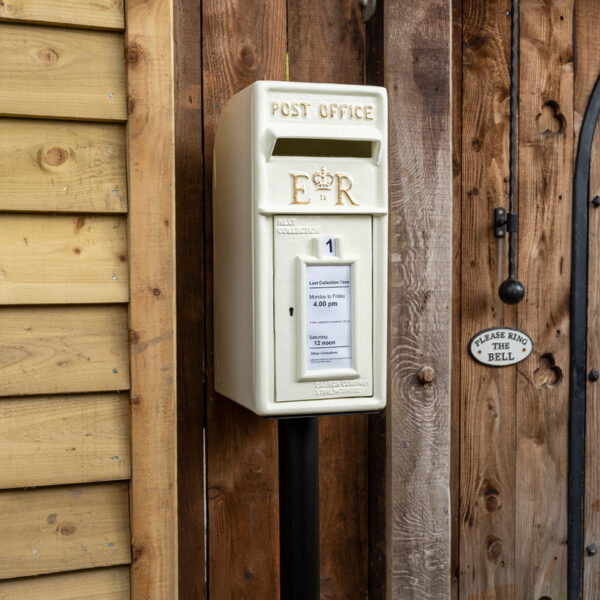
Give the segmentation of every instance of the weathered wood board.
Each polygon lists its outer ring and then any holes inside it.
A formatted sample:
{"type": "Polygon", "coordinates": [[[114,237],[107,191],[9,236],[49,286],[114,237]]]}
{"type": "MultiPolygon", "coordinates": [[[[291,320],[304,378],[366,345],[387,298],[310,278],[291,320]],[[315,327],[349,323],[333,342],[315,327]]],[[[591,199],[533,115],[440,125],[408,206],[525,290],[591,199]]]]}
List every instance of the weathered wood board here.
{"type": "MultiPolygon", "coordinates": [[[[510,2],[481,4],[478,0],[464,0],[462,20],[463,76],[462,99],[462,196],[454,199],[461,206],[461,276],[460,325],[453,334],[460,339],[461,372],[453,384],[460,382],[460,509],[458,527],[460,538],[460,557],[459,570],[460,598],[478,597],[490,590],[512,590],[514,585],[515,453],[515,404],[516,368],[491,369],[473,361],[467,350],[470,339],[477,332],[493,325],[516,326],[516,310],[503,304],[498,297],[498,287],[507,275],[506,256],[507,250],[504,240],[496,241],[490,221],[494,208],[506,205],[508,190],[508,145],[509,123],[508,117],[510,20],[506,12],[510,2]]],[[[508,591],[502,599],[514,598],[508,591]]]]}
{"type": "Polygon", "coordinates": [[[520,10],[520,59],[519,156],[519,275],[527,290],[525,298],[518,308],[518,325],[536,341],[534,356],[517,365],[516,413],[515,532],[515,585],[522,597],[565,598],[567,593],[567,487],[569,398],[569,304],[571,269],[571,230],[573,162],[573,0],[558,0],[549,4],[523,3],[520,10]]]}
{"type": "MultiPolygon", "coordinates": [[[[206,422],[208,507],[208,576],[211,596],[215,598],[277,598],[279,594],[279,536],[277,434],[277,424],[253,414],[214,392],[212,377],[212,283],[210,277],[212,271],[211,226],[206,227],[207,290],[206,305],[207,322],[210,328],[207,332],[208,385],[206,422]],[[232,548],[245,548],[244,552],[232,552],[232,548]]],[[[207,203],[206,224],[212,223],[210,199],[213,147],[218,117],[226,102],[232,95],[258,79],[286,79],[286,0],[204,0],[202,22],[204,134],[205,166],[204,192],[207,203]]]]}
{"type": "Polygon", "coordinates": [[[94,306],[14,308],[9,306],[0,309],[0,396],[129,390],[128,328],[126,307],[120,305],[94,306]]]}
{"type": "Polygon", "coordinates": [[[130,299],[129,312],[131,370],[132,436],[131,526],[134,561],[131,573],[131,600],[160,600],[177,597],[178,571],[177,478],[177,399],[175,243],[175,159],[173,45],[173,0],[127,1],[126,8],[126,54],[128,67],[127,90],[130,111],[127,129],[129,194],[130,299]]]}
{"type": "MultiPolygon", "coordinates": [[[[452,287],[452,361],[451,399],[451,472],[450,476],[451,526],[451,600],[458,600],[459,595],[460,555],[459,532],[460,497],[460,463],[457,459],[460,455],[461,358],[462,343],[461,334],[462,289],[461,279],[462,273],[461,268],[454,268],[452,287]]],[[[462,32],[463,22],[463,0],[452,0],[453,21],[452,40],[452,132],[453,150],[452,154],[453,172],[453,202],[452,209],[453,231],[453,265],[460,265],[462,253],[462,130],[463,66],[462,62],[463,42],[462,32]]]]}
{"type": "Polygon", "coordinates": [[[179,597],[204,600],[207,592],[203,567],[206,563],[205,548],[205,487],[204,458],[206,355],[205,332],[208,325],[205,312],[206,272],[204,244],[205,208],[203,193],[203,172],[202,63],[198,45],[201,35],[201,2],[187,0],[176,0],[174,4],[175,100],[175,139],[177,290],[177,383],[178,505],[179,597]],[[190,556],[194,556],[195,570],[185,567],[190,556]]]}
{"type": "Polygon", "coordinates": [[[129,567],[109,567],[106,568],[59,574],[0,581],[0,600],[80,600],[84,598],[88,600],[130,600],[129,567]]]}
{"type": "Polygon", "coordinates": [[[391,0],[384,4],[384,80],[389,96],[390,263],[389,272],[389,345],[388,404],[386,411],[388,496],[386,509],[387,543],[387,598],[419,599],[448,598],[450,593],[450,389],[452,242],[451,204],[452,192],[451,102],[451,6],[447,0],[391,0]],[[419,383],[417,373],[424,365],[434,369],[435,381],[425,384],[419,383]]]}
{"type": "Polygon", "coordinates": [[[127,117],[127,105],[123,48],[123,35],[119,33],[86,31],[6,23],[0,23],[0,53],[2,57],[0,64],[0,116],[26,116],[74,119],[125,121],[127,117]]]}
{"type": "Polygon", "coordinates": [[[9,305],[42,304],[111,303],[127,302],[129,298],[129,277],[127,255],[127,218],[120,216],[58,216],[15,214],[0,214],[0,304],[9,305]]]}
{"type": "Polygon", "coordinates": [[[128,504],[128,483],[119,483],[58,487],[33,490],[0,492],[0,529],[3,533],[0,548],[0,579],[5,579],[40,574],[130,563],[129,509],[128,504]]]}
{"type": "Polygon", "coordinates": [[[122,124],[107,124],[11,119],[0,119],[0,211],[109,212],[127,212],[127,189],[125,159],[125,130],[122,124]]]}
{"type": "Polygon", "coordinates": [[[127,479],[131,476],[129,400],[128,394],[90,394],[86,395],[16,398],[5,398],[0,401],[0,488],[26,488],[49,485],[81,483],[127,479]]]}
{"type": "Polygon", "coordinates": [[[49,24],[78,27],[123,30],[124,26],[124,13],[123,0],[4,0],[0,6],[0,20],[23,22],[36,22],[42,24],[49,24]]]}
{"type": "MultiPolygon", "coordinates": [[[[368,535],[367,516],[367,417],[363,415],[320,417],[319,422],[319,459],[321,595],[326,598],[361,598],[367,596],[367,539],[368,535]]],[[[355,84],[363,84],[365,77],[365,27],[362,21],[360,5],[353,0],[288,0],[288,60],[290,80],[355,84]]]]}

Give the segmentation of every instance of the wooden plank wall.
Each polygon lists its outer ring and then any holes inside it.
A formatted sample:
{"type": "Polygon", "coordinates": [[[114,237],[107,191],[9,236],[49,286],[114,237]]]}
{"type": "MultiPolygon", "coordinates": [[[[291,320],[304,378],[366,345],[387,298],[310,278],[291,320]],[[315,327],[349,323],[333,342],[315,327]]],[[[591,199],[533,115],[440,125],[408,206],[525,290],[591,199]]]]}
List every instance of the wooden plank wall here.
{"type": "MultiPolygon", "coordinates": [[[[506,307],[498,300],[497,287],[507,277],[506,246],[492,235],[493,208],[507,205],[510,29],[510,1],[487,3],[474,0],[454,1],[455,55],[463,67],[455,76],[454,106],[455,130],[455,255],[462,268],[454,273],[455,304],[454,321],[455,374],[453,384],[454,490],[453,504],[454,530],[458,533],[453,548],[453,599],[566,599],[567,565],[567,518],[569,386],[569,315],[572,191],[573,170],[579,129],[593,84],[600,73],[595,26],[600,15],[597,3],[586,0],[522,1],[520,20],[520,107],[518,136],[519,276],[526,288],[525,300],[516,307],[506,307]],[[492,369],[477,364],[467,354],[468,341],[477,331],[494,325],[517,326],[530,334],[534,342],[533,355],[515,367],[492,369]]],[[[585,516],[585,545],[598,543],[597,518],[599,493],[596,463],[598,454],[597,383],[589,382],[585,516]]],[[[597,214],[590,210],[589,319],[588,368],[597,368],[598,262],[595,256],[597,214]]],[[[584,554],[585,599],[598,596],[600,567],[593,555],[584,554]]],[[[598,131],[592,169],[591,197],[600,193],[598,131]]]]}
{"type": "Polygon", "coordinates": [[[129,396],[130,376],[127,305],[130,294],[127,224],[126,137],[127,97],[124,54],[124,11],[122,2],[57,0],[48,2],[14,0],[0,3],[0,80],[0,330],[0,504],[2,540],[0,552],[0,597],[13,600],[44,598],[63,600],[86,597],[102,600],[130,599],[129,566],[131,556],[128,482],[132,475],[129,396]]]}

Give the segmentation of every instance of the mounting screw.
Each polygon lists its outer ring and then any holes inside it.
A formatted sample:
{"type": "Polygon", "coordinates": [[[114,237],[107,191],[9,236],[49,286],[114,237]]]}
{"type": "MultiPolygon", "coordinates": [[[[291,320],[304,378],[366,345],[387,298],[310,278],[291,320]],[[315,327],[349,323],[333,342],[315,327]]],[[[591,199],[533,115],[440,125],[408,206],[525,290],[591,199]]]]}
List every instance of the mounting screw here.
{"type": "Polygon", "coordinates": [[[418,381],[423,385],[435,382],[435,372],[433,368],[428,366],[424,366],[418,371],[417,376],[418,381]]]}
{"type": "Polygon", "coordinates": [[[586,551],[588,555],[588,556],[592,556],[596,555],[597,551],[597,548],[595,544],[591,544],[586,547],[586,551]]]}
{"type": "Polygon", "coordinates": [[[592,200],[592,202],[593,206],[597,208],[599,205],[600,207],[600,196],[595,196],[592,200]]]}
{"type": "Polygon", "coordinates": [[[594,382],[598,380],[600,377],[600,373],[598,370],[594,369],[590,370],[588,377],[590,381],[594,382]]]}

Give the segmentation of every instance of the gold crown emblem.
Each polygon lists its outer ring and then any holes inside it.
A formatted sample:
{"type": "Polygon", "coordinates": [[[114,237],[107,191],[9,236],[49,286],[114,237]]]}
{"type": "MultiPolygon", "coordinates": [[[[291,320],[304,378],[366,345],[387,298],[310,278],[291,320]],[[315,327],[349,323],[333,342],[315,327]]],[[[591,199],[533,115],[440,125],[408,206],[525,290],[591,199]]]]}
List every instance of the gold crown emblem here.
{"type": "Polygon", "coordinates": [[[317,190],[331,190],[334,179],[333,175],[323,166],[321,170],[313,174],[312,180],[317,190]]]}

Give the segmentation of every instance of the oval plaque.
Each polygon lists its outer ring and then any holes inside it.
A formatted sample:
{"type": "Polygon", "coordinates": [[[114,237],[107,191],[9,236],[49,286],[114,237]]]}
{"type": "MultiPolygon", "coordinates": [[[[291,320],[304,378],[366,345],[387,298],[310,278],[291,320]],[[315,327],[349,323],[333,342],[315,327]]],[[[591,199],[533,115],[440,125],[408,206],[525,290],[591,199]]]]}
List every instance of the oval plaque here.
{"type": "Polygon", "coordinates": [[[522,331],[506,327],[495,327],[478,332],[472,339],[469,345],[470,354],[479,362],[487,366],[500,367],[516,364],[528,357],[533,349],[533,343],[530,337],[522,331]]]}

